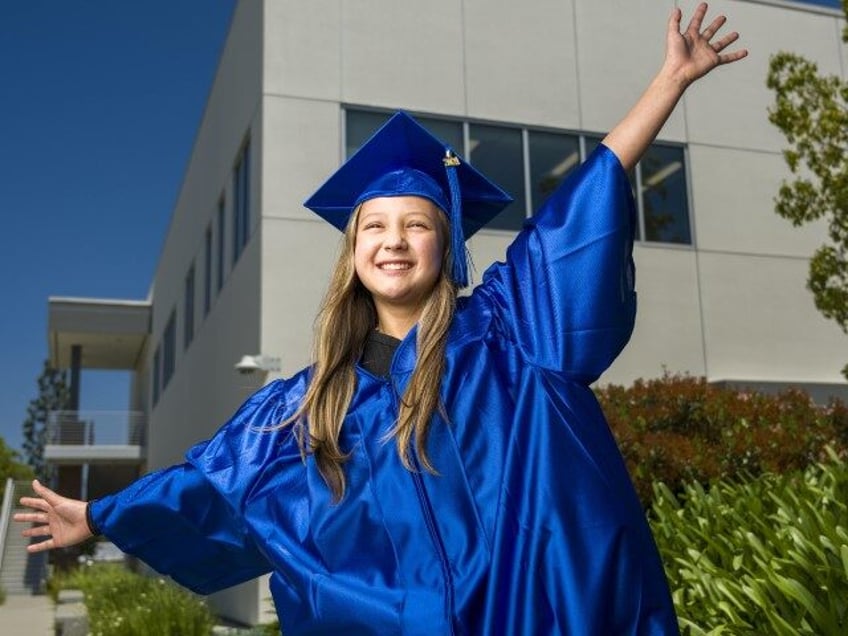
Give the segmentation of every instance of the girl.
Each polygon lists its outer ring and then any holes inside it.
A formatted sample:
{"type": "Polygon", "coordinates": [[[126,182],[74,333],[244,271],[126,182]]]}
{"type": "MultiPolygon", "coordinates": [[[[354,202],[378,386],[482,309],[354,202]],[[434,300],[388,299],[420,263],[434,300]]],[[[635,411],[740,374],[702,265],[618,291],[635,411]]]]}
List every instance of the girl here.
{"type": "Polygon", "coordinates": [[[493,265],[470,297],[456,298],[467,281],[464,240],[508,203],[509,197],[445,148],[405,114],[397,114],[307,201],[307,206],[345,232],[342,250],[318,321],[314,365],[288,380],[273,382],[253,396],[213,438],[189,450],[186,463],[147,475],[122,492],[88,503],[64,498],[35,482],[38,497],[21,499],[33,512],[17,514],[16,521],[37,523],[23,535],[49,538],[28,548],[33,552],[74,544],[100,531],[120,547],[202,595],[272,571],[272,591],[284,634],[676,634],[676,619],[658,555],[622,462],[589,385],[608,367],[629,339],[635,314],[634,272],[631,258],[634,208],[626,172],[636,164],[689,84],[719,65],[740,60],[747,52],[722,53],[738,36],[734,32],[712,42],[725,18],[718,17],[702,30],[707,5],[701,4],[682,35],[678,8],[669,19],[665,64],[634,108],[528,223],[508,250],[506,262],[493,265]]]}

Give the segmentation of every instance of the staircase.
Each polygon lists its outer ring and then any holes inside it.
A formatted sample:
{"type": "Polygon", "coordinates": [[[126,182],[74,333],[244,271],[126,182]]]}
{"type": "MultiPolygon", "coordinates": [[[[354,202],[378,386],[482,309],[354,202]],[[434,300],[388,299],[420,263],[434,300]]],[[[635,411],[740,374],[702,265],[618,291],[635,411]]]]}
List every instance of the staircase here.
{"type": "Polygon", "coordinates": [[[8,595],[28,595],[42,592],[47,574],[47,553],[28,554],[25,547],[34,540],[21,536],[21,531],[24,525],[12,521],[12,515],[16,512],[23,512],[18,503],[19,497],[33,494],[28,482],[15,482],[10,479],[6,482],[0,514],[0,585],[8,595]]]}

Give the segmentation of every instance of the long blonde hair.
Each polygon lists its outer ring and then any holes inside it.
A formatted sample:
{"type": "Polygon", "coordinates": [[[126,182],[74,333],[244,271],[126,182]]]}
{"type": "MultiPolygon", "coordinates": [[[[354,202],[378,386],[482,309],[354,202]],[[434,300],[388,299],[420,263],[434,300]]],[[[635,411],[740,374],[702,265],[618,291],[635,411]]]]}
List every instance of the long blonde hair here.
{"type": "MultiPolygon", "coordinates": [[[[368,335],[377,325],[377,313],[372,297],[357,276],[354,265],[354,254],[360,206],[352,215],[344,233],[338,259],[316,321],[313,348],[313,365],[309,385],[299,410],[282,425],[294,424],[302,453],[314,455],[320,474],[338,502],[344,495],[346,482],[343,466],[348,456],[339,446],[340,432],[356,388],[355,366],[361,357],[368,335]]],[[[449,276],[453,257],[449,240],[445,240],[440,276],[424,305],[418,324],[416,366],[399,405],[398,419],[389,434],[396,438],[397,450],[404,466],[415,471],[412,459],[413,439],[415,451],[421,466],[432,473],[436,472],[428,456],[426,445],[431,418],[436,411],[443,411],[440,399],[440,387],[444,369],[446,341],[456,304],[457,288],[449,276]]],[[[446,218],[439,214],[444,237],[449,231],[446,218]]]]}

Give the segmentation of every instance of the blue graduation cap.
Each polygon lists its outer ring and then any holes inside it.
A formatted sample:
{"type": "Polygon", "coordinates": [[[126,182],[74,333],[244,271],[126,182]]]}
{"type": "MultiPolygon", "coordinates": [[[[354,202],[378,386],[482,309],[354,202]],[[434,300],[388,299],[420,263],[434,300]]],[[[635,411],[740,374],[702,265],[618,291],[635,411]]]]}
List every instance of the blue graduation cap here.
{"type": "Polygon", "coordinates": [[[451,246],[454,256],[451,277],[458,286],[465,287],[469,283],[465,241],[512,202],[512,198],[473,167],[459,158],[450,147],[436,138],[405,112],[397,112],[368,139],[303,205],[340,230],[344,230],[357,206],[372,198],[398,196],[420,196],[430,200],[447,214],[451,230],[451,246]]]}

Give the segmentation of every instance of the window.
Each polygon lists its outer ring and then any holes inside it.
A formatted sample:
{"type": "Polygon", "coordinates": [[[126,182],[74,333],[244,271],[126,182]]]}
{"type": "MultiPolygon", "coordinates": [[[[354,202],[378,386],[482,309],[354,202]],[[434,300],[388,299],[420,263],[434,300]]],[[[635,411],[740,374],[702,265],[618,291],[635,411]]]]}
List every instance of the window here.
{"type": "Polygon", "coordinates": [[[250,210],[250,144],[248,140],[244,145],[240,153],[233,171],[233,266],[237,262],[247,243],[249,232],[250,210]]]}
{"type": "Polygon", "coordinates": [[[189,269],[184,282],[184,350],[188,349],[194,337],[194,315],[195,293],[195,267],[193,262],[189,269]]]}
{"type": "MultiPolygon", "coordinates": [[[[346,157],[350,157],[359,147],[365,143],[376,130],[388,120],[390,113],[347,110],[345,123],[346,151],[346,157]]],[[[463,126],[462,122],[426,117],[416,116],[416,120],[452,148],[459,154],[464,155],[463,126]]]]}
{"type": "Polygon", "coordinates": [[[212,223],[206,229],[204,240],[204,270],[203,307],[204,317],[210,312],[212,295],[212,223]]]}
{"type": "Polygon", "coordinates": [[[162,347],[163,347],[162,366],[162,390],[167,386],[175,370],[176,344],[176,311],[172,310],[164,331],[162,347]]]}
{"type": "Polygon", "coordinates": [[[539,208],[560,184],[569,173],[580,164],[580,148],[579,137],[575,135],[536,131],[530,131],[528,135],[530,183],[530,209],[534,210],[539,208]]]}
{"type": "Polygon", "coordinates": [[[224,283],[225,269],[225,199],[223,195],[219,198],[217,213],[217,278],[216,290],[220,293],[224,283]]]}
{"type": "Polygon", "coordinates": [[[161,381],[161,353],[160,346],[157,346],[153,355],[152,370],[152,402],[154,406],[157,404],[160,395],[161,381]]]}
{"type": "Polygon", "coordinates": [[[520,229],[527,216],[527,205],[525,193],[522,133],[520,129],[497,126],[471,124],[469,128],[469,148],[468,159],[471,164],[504,190],[512,195],[515,200],[491,221],[486,227],[493,229],[520,229]]]}
{"type": "MultiPolygon", "coordinates": [[[[419,122],[452,147],[478,169],[513,196],[515,201],[486,226],[490,229],[518,231],[528,215],[539,208],[572,170],[597,148],[603,138],[596,134],[536,130],[520,126],[482,124],[416,115],[419,122]]],[[[692,243],[689,215],[685,150],[681,145],[658,143],[651,145],[640,163],[628,173],[639,213],[636,238],[643,241],[688,245],[692,243]]],[[[346,152],[348,157],[370,137],[373,132],[388,119],[390,113],[348,109],[345,114],[345,136],[346,152]]]]}
{"type": "Polygon", "coordinates": [[[687,200],[683,148],[658,144],[653,144],[644,155],[639,165],[639,184],[643,229],[640,235],[647,241],[683,244],[691,244],[691,238],[687,200]]]}

